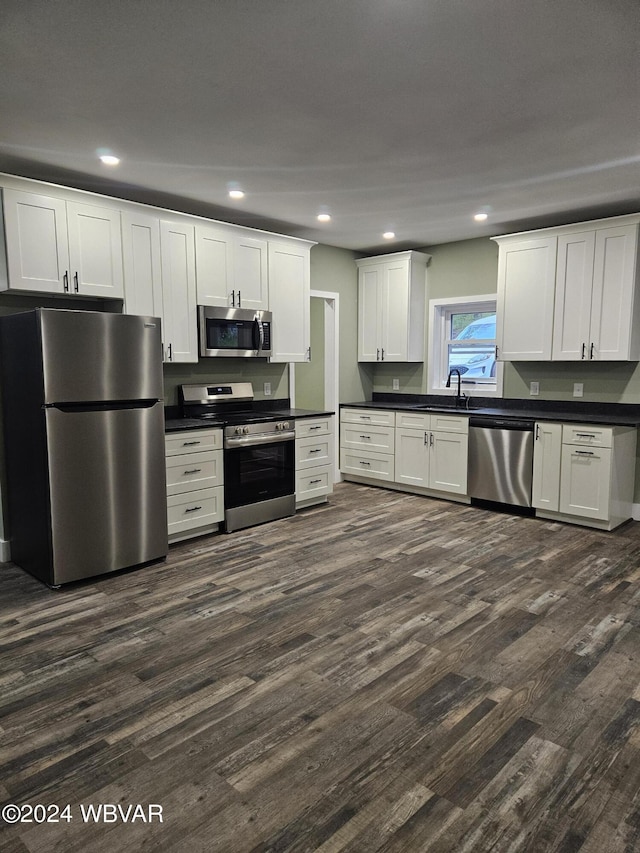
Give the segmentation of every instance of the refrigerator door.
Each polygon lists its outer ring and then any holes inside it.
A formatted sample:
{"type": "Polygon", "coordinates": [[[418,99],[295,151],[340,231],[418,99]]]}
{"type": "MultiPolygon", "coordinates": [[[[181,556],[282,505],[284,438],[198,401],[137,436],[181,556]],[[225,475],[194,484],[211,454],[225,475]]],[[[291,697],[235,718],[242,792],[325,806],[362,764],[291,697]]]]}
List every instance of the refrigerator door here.
{"type": "Polygon", "coordinates": [[[39,309],[44,389],[44,403],[153,399],[161,399],[163,394],[161,329],[159,318],[106,313],[52,309],[39,309]]]}
{"type": "Polygon", "coordinates": [[[159,402],[146,407],[99,410],[50,408],[46,410],[46,436],[49,459],[49,493],[51,516],[52,586],[132,566],[167,555],[167,531],[163,404],[159,402]]]}

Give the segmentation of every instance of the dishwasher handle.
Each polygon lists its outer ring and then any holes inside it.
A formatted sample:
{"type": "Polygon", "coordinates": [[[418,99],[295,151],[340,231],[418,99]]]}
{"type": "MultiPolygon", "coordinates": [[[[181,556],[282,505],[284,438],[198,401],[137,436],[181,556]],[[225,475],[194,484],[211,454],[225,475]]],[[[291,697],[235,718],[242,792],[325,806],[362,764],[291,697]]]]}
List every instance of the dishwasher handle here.
{"type": "Polygon", "coordinates": [[[469,419],[469,427],[473,427],[487,429],[499,429],[514,430],[530,432],[534,431],[535,422],[531,420],[516,419],[508,418],[500,418],[480,416],[476,416],[469,419]]]}

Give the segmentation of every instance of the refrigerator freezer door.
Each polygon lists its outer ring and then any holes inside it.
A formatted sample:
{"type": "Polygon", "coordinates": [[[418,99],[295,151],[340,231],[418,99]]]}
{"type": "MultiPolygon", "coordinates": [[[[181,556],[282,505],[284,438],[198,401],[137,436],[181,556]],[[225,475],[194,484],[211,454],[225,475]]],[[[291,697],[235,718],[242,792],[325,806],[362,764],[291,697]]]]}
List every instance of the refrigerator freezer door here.
{"type": "Polygon", "coordinates": [[[40,331],[42,342],[42,363],[44,386],[44,403],[75,402],[89,402],[119,400],[160,399],[163,395],[161,328],[159,318],[94,312],[40,309],[40,331]]]}
{"type": "Polygon", "coordinates": [[[132,566],[165,556],[167,552],[167,532],[163,405],[159,402],[145,408],[66,412],[55,408],[46,409],[46,429],[49,460],[49,489],[51,514],[52,584],[56,585],[132,566]]]}

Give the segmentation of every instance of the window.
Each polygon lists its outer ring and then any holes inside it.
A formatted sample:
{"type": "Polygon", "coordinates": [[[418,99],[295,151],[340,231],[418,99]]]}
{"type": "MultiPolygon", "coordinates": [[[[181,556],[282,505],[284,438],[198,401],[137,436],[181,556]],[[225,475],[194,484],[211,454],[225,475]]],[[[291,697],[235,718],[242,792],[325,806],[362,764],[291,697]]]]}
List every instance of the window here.
{"type": "Polygon", "coordinates": [[[461,387],[466,395],[501,396],[502,388],[502,365],[496,361],[496,295],[488,295],[444,300],[430,300],[430,322],[429,393],[452,393],[446,386],[448,376],[457,385],[457,370],[460,374],[461,387]]]}

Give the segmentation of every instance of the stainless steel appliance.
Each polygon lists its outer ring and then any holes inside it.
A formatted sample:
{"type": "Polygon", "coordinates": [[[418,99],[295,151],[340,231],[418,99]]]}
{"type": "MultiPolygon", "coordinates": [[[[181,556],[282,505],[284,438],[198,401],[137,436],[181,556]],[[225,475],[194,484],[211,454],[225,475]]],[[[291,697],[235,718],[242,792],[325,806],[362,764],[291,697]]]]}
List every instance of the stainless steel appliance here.
{"type": "Polygon", "coordinates": [[[295,514],[295,433],[294,424],[285,413],[253,403],[253,391],[251,383],[223,383],[216,385],[183,385],[179,391],[184,418],[204,420],[211,425],[218,425],[224,428],[224,470],[225,532],[230,532],[295,514]]]}
{"type": "Polygon", "coordinates": [[[201,356],[210,357],[268,357],[272,355],[271,344],[272,314],[268,311],[258,311],[239,308],[219,308],[207,306],[199,306],[198,314],[199,320],[199,351],[201,356]]]}
{"type": "Polygon", "coordinates": [[[468,474],[468,491],[470,498],[524,507],[531,507],[533,466],[533,433],[534,425],[532,421],[494,418],[477,418],[471,417],[469,423],[468,474]]]}
{"type": "Polygon", "coordinates": [[[164,417],[160,322],[157,318],[53,309],[38,309],[0,319],[0,342],[11,555],[13,561],[51,587],[159,559],[167,555],[167,526],[164,446],[164,417]]]}

